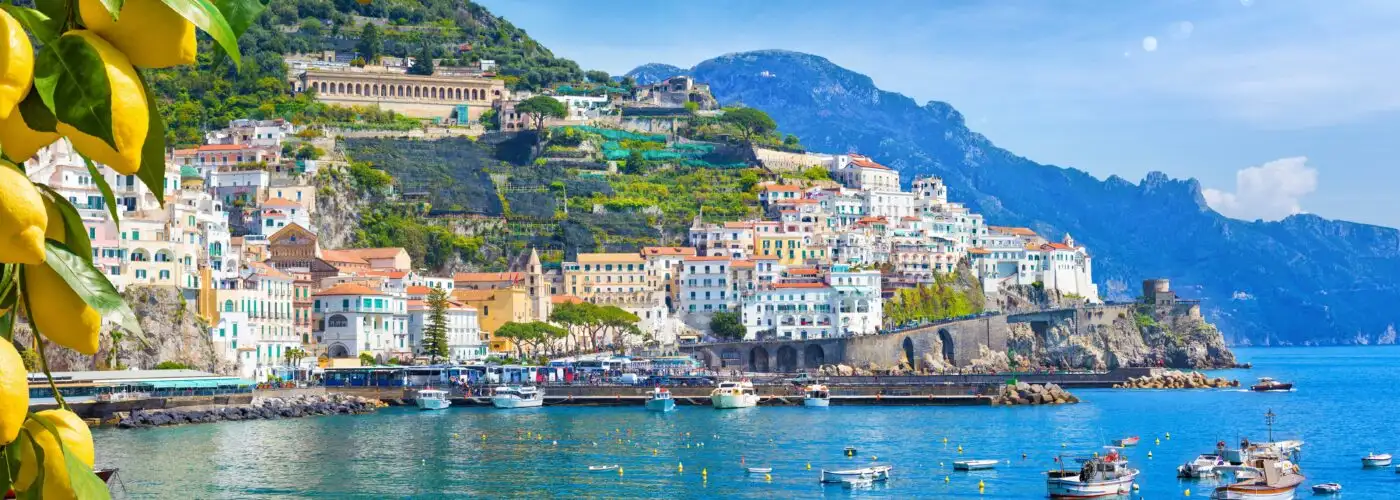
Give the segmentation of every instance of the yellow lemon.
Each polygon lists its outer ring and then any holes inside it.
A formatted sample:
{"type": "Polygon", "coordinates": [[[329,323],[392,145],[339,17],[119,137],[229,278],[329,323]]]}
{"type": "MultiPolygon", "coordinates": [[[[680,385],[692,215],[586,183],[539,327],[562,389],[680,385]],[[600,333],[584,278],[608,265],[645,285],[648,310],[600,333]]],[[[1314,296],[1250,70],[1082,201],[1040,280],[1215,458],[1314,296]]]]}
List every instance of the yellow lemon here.
{"type": "Polygon", "coordinates": [[[44,236],[48,223],[48,218],[44,209],[42,198],[37,189],[12,163],[0,159],[0,263],[42,264],[45,259],[44,236]]]}
{"type": "Polygon", "coordinates": [[[111,97],[112,136],[117,147],[113,147],[101,139],[82,132],[60,121],[56,127],[58,132],[71,140],[76,150],[93,160],[106,165],[119,173],[127,175],[135,174],[139,169],[141,161],[141,152],[149,130],[149,114],[144,91],[136,73],[127,56],[91,31],[81,30],[64,33],[63,37],[79,37],[95,49],[105,64],[111,97]]]}
{"type": "Polygon", "coordinates": [[[8,13],[0,10],[0,118],[8,117],[27,93],[32,85],[34,66],[34,55],[33,48],[21,24],[8,13]]]}
{"type": "Polygon", "coordinates": [[[67,410],[47,410],[36,413],[35,417],[46,421],[54,427],[58,434],[58,439],[38,422],[28,421],[23,426],[31,435],[32,443],[22,443],[20,460],[21,464],[14,484],[16,491],[25,491],[33,484],[37,476],[38,467],[32,445],[37,444],[43,452],[43,466],[42,497],[46,500],[64,500],[77,498],[72,488],[64,457],[58,441],[76,458],[90,468],[95,462],[93,442],[89,428],[77,415],[67,410]]]}
{"type": "Polygon", "coordinates": [[[42,132],[31,129],[23,119],[21,112],[17,109],[7,117],[0,119],[0,149],[10,158],[16,161],[22,162],[31,158],[42,148],[56,141],[61,136],[56,132],[42,132]]]}
{"type": "Polygon", "coordinates": [[[66,226],[63,218],[56,206],[54,202],[46,198],[44,200],[45,211],[49,222],[45,235],[46,239],[51,239],[66,244],[66,226]]]}
{"type": "Polygon", "coordinates": [[[10,443],[16,438],[25,420],[29,405],[27,373],[22,360],[13,344],[8,340],[0,339],[0,444],[10,443]]]}
{"type": "Polygon", "coordinates": [[[128,56],[133,65],[143,68],[161,68],[195,63],[197,52],[195,26],[160,0],[125,0],[116,21],[100,0],[79,0],[79,13],[86,28],[99,35],[128,56]]]}
{"type": "Polygon", "coordinates": [[[72,349],[83,354],[93,355],[98,351],[100,329],[102,324],[101,315],[85,303],[54,270],[47,265],[25,265],[24,272],[26,290],[30,297],[28,302],[30,318],[44,336],[55,343],[72,349]]]}

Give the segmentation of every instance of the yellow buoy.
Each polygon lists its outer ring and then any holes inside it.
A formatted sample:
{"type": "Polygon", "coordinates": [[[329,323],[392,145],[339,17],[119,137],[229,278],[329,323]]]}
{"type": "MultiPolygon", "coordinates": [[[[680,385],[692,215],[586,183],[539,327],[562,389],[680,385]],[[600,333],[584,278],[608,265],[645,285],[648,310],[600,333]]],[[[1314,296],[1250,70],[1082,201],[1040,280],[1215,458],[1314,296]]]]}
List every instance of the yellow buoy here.
{"type": "Polygon", "coordinates": [[[679,463],[678,461],[678,473],[683,471],[684,470],[683,463],[679,463]]]}
{"type": "Polygon", "coordinates": [[[872,461],[877,460],[878,460],[878,457],[873,455],[872,454],[871,459],[872,461]]]}
{"type": "Polygon", "coordinates": [[[459,437],[460,436],[456,433],[453,433],[452,436],[454,439],[459,437]]]}
{"type": "Polygon", "coordinates": [[[702,468],[702,476],[707,476],[707,468],[702,468]]]}
{"type": "Polygon", "coordinates": [[[807,463],[806,466],[806,470],[811,470],[811,466],[810,463],[807,463]]]}
{"type": "Polygon", "coordinates": [[[949,483],[950,481],[950,477],[946,475],[944,479],[945,483],[949,483]]]}
{"type": "Polygon", "coordinates": [[[960,454],[963,453],[963,448],[959,445],[957,448],[957,452],[960,454]]]}
{"type": "Polygon", "coordinates": [[[771,474],[767,474],[766,472],[765,477],[765,481],[770,482],[771,482],[772,479],[771,474]]]}
{"type": "Polygon", "coordinates": [[[621,477],[624,473],[624,472],[623,468],[619,467],[618,470],[619,477],[620,475],[621,477]]]}
{"type": "Polygon", "coordinates": [[[1161,443],[1161,439],[1159,438],[1154,440],[1156,445],[1160,445],[1161,443]]]}
{"type": "Polygon", "coordinates": [[[487,435],[483,433],[481,436],[481,438],[483,441],[487,439],[487,435]]]}
{"type": "Polygon", "coordinates": [[[946,437],[945,436],[942,440],[943,443],[946,444],[948,443],[948,438],[946,437]]]}
{"type": "Polygon", "coordinates": [[[1063,447],[1061,448],[1067,447],[1067,443],[1062,442],[1061,446],[1063,447]]]}
{"type": "Polygon", "coordinates": [[[1153,456],[1152,452],[1150,451],[1148,451],[1147,454],[1147,458],[1151,459],[1153,456]]]}
{"type": "Polygon", "coordinates": [[[1094,459],[1099,457],[1099,453],[1097,451],[1093,452],[1093,454],[1094,459]]]}
{"type": "Polygon", "coordinates": [[[658,454],[658,450],[657,449],[653,449],[652,452],[654,456],[658,454]]]}
{"type": "Polygon", "coordinates": [[[1171,438],[1171,434],[1170,432],[1166,432],[1165,435],[1166,439],[1170,440],[1171,438]]]}
{"type": "Polygon", "coordinates": [[[1191,493],[1190,489],[1186,489],[1184,492],[1184,496],[1190,497],[1191,493]]]}

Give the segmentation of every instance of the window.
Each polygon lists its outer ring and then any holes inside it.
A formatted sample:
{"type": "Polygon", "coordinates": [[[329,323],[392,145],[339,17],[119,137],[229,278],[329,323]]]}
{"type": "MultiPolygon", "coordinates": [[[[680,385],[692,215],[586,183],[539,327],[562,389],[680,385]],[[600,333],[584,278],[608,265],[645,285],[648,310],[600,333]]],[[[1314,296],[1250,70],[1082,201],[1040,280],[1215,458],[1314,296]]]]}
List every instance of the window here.
{"type": "Polygon", "coordinates": [[[327,325],[330,327],[343,327],[347,326],[348,322],[345,316],[337,314],[330,317],[327,321],[327,325]]]}

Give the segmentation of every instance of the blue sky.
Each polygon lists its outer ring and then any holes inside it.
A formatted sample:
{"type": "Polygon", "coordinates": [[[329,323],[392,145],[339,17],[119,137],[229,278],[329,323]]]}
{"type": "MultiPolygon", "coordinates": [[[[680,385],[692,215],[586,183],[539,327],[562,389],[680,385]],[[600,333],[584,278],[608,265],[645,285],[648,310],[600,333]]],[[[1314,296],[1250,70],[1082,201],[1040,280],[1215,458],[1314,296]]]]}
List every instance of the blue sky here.
{"type": "Polygon", "coordinates": [[[563,56],[585,67],[620,74],[646,62],[661,62],[687,67],[723,53],[775,48],[813,53],[872,77],[878,86],[922,100],[947,101],[966,114],[969,126],[1005,148],[1039,162],[1079,168],[1102,178],[1113,173],[1136,181],[1151,169],[1201,180],[1212,207],[1232,217],[1276,219],[1297,211],[1400,228],[1400,212],[1392,200],[1400,184],[1400,171],[1393,167],[1400,145],[1400,0],[1161,0],[1147,1],[1069,0],[939,1],[723,0],[702,2],[605,0],[524,2],[516,0],[488,0],[481,2],[563,56]]]}

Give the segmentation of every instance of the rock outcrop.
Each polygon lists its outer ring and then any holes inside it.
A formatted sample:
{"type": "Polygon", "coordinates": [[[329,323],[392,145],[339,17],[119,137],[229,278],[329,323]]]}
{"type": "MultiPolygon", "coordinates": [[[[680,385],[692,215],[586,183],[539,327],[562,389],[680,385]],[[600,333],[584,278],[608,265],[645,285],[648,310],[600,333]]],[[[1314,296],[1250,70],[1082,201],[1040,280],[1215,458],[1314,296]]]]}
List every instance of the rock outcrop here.
{"type": "Polygon", "coordinates": [[[1103,308],[1088,316],[1037,325],[1022,323],[1012,325],[1008,345],[1015,367],[1035,369],[1106,369],[1154,366],[1191,369],[1226,368],[1236,366],[1236,361],[1219,330],[1188,308],[1155,308],[1143,306],[1103,308]]]}
{"type": "Polygon", "coordinates": [[[121,428],[138,428],[196,423],[266,419],[295,418],[318,415],[347,414],[360,414],[373,412],[385,405],[381,401],[333,393],[326,395],[303,395],[286,398],[256,398],[250,404],[213,407],[199,407],[153,410],[138,410],[125,414],[115,414],[116,425],[121,428]]]}
{"type": "Polygon", "coordinates": [[[1207,377],[1204,373],[1197,371],[1188,373],[1176,370],[1171,370],[1148,376],[1129,378],[1125,384],[1115,385],[1114,388],[1161,389],[1188,389],[1238,387],[1241,383],[1237,380],[1229,380],[1217,377],[1213,378],[1207,377]]]}
{"type": "Polygon", "coordinates": [[[1030,405],[1053,404],[1071,404],[1078,403],[1079,399],[1056,384],[1031,384],[1023,382],[1019,382],[1013,385],[1009,384],[1002,386],[998,393],[992,398],[991,405],[1030,405]]]}

